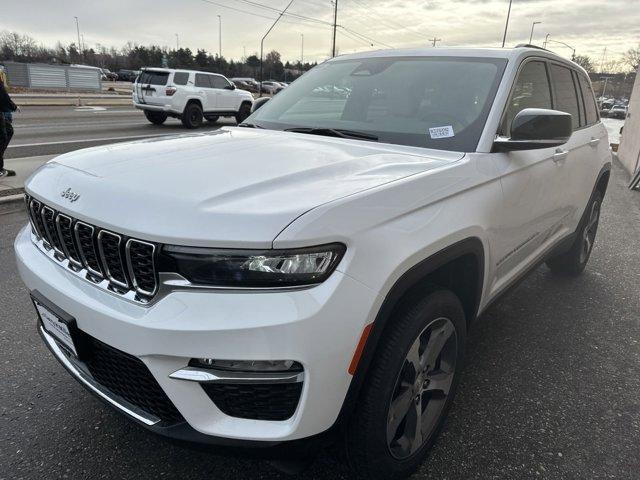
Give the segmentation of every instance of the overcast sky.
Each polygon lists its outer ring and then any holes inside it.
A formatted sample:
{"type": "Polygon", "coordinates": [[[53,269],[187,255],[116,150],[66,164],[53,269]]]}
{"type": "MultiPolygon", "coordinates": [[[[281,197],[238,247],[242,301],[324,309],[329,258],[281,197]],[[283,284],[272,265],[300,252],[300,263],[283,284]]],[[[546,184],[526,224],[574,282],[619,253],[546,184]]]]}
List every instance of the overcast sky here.
{"type": "MultiPolygon", "coordinates": [[[[60,0],[2,0],[0,11],[0,29],[27,33],[40,42],[53,47],[58,40],[66,44],[77,40],[74,16],[78,16],[86,46],[98,44],[120,47],[127,42],[175,47],[177,33],[180,46],[218,52],[218,14],[222,20],[222,52],[225,57],[238,58],[259,51],[260,39],[277,15],[275,11],[253,5],[257,3],[276,9],[284,8],[290,0],[60,0]]],[[[376,48],[426,46],[433,37],[441,39],[437,46],[501,46],[509,0],[339,0],[338,21],[338,48],[343,53],[376,48]]],[[[629,48],[640,44],[640,0],[514,0],[506,45],[528,42],[532,21],[542,21],[535,27],[534,42],[541,45],[547,32],[551,39],[567,43],[575,47],[578,54],[590,55],[599,64],[606,46],[608,59],[619,57],[629,48]]],[[[300,59],[302,35],[304,35],[304,61],[324,60],[328,56],[331,43],[332,4],[330,0],[294,0],[289,12],[319,20],[315,22],[286,16],[265,41],[265,51],[277,49],[287,61],[300,59]]],[[[569,57],[571,50],[550,42],[549,47],[569,57]]]]}

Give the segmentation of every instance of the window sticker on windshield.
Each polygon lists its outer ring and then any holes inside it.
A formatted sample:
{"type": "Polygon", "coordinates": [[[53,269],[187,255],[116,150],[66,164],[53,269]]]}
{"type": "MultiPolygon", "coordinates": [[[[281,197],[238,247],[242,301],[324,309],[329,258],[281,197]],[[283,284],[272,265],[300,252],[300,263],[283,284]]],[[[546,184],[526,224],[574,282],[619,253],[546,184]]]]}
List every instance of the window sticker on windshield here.
{"type": "Polygon", "coordinates": [[[452,126],[444,126],[440,127],[429,128],[429,132],[431,139],[450,138],[455,136],[454,131],[452,126]]]}

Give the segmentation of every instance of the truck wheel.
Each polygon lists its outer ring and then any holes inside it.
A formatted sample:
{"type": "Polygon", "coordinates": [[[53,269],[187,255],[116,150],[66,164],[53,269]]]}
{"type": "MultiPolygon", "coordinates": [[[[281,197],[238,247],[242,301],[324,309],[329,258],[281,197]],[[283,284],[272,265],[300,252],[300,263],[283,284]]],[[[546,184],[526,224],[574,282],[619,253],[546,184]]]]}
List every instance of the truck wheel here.
{"type": "Polygon", "coordinates": [[[589,205],[581,222],[577,237],[570,249],[564,253],[547,260],[546,264],[553,273],[563,275],[576,276],[583,272],[587,264],[591,254],[595,240],[600,216],[600,211],[602,200],[602,194],[597,190],[589,205]]]}
{"type": "Polygon", "coordinates": [[[193,102],[186,105],[182,115],[181,120],[184,126],[189,129],[194,129],[200,127],[202,123],[203,119],[203,113],[202,109],[199,104],[193,102]]]}
{"type": "Polygon", "coordinates": [[[207,116],[205,117],[208,122],[212,123],[216,123],[218,121],[219,117],[219,116],[215,115],[217,116],[207,116]]]}
{"type": "Polygon", "coordinates": [[[235,116],[236,120],[238,124],[242,123],[251,113],[251,105],[248,103],[243,103],[240,108],[238,112],[235,116]]]}
{"type": "Polygon", "coordinates": [[[156,125],[160,125],[164,123],[168,117],[167,113],[162,112],[150,111],[146,110],[145,109],[144,114],[148,121],[156,125]]]}
{"type": "Polygon", "coordinates": [[[389,325],[381,340],[359,397],[356,409],[349,423],[345,440],[347,457],[358,478],[387,480],[405,478],[418,468],[436,439],[451,405],[462,367],[466,337],[466,324],[464,311],[458,298],[449,290],[435,290],[406,303],[389,321],[389,325]]]}

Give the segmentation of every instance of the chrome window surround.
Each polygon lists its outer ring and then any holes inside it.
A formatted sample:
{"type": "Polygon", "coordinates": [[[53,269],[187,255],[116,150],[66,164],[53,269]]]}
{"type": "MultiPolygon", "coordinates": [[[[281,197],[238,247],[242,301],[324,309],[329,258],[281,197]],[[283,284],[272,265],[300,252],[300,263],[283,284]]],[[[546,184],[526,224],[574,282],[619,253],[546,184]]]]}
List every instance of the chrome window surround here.
{"type": "MultiPolygon", "coordinates": [[[[114,278],[110,271],[108,262],[104,253],[103,242],[103,238],[106,236],[111,236],[117,238],[117,248],[120,249],[122,238],[120,235],[106,230],[100,230],[97,237],[98,248],[103,265],[105,269],[105,274],[112,284],[125,289],[129,289],[129,284],[125,274],[125,282],[122,282],[114,278]]],[[[119,261],[122,272],[125,273],[126,271],[125,267],[122,261],[121,255],[119,255],[119,261]]]]}

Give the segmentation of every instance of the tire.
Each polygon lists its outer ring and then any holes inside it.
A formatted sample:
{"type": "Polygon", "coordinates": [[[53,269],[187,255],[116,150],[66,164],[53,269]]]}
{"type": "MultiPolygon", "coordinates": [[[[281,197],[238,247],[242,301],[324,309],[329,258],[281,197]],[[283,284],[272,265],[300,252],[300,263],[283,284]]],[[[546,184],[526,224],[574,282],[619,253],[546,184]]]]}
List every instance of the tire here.
{"type": "Polygon", "coordinates": [[[193,129],[197,128],[201,126],[203,121],[203,113],[202,109],[198,103],[193,102],[186,105],[182,115],[181,120],[184,126],[189,129],[193,129]]]}
{"type": "Polygon", "coordinates": [[[602,194],[598,191],[596,191],[587,208],[579,227],[578,236],[569,250],[546,261],[546,264],[551,271],[556,274],[568,276],[577,276],[583,272],[591,255],[597,232],[602,201],[602,194]]]}
{"type": "Polygon", "coordinates": [[[215,123],[219,120],[219,116],[215,115],[217,116],[206,116],[206,120],[211,123],[215,123]]]}
{"type": "Polygon", "coordinates": [[[358,478],[374,480],[406,478],[417,469],[436,440],[452,402],[462,369],[466,336],[466,324],[464,311],[458,298],[449,290],[432,290],[404,303],[403,307],[390,320],[369,370],[355,410],[348,424],[345,441],[346,453],[351,467],[358,478]],[[425,425],[420,438],[410,435],[419,410],[425,425]],[[415,363],[422,365],[421,370],[416,377],[415,363]],[[411,357],[418,360],[409,361],[411,357]]]}
{"type": "Polygon", "coordinates": [[[251,105],[248,103],[243,103],[235,117],[237,124],[239,124],[243,122],[251,113],[251,105]]]}
{"type": "Polygon", "coordinates": [[[167,120],[168,116],[166,113],[146,110],[145,109],[144,114],[148,121],[156,125],[161,125],[167,120]]]}

